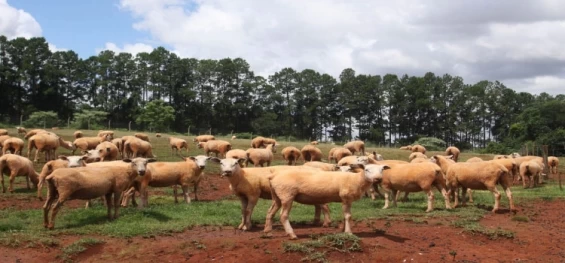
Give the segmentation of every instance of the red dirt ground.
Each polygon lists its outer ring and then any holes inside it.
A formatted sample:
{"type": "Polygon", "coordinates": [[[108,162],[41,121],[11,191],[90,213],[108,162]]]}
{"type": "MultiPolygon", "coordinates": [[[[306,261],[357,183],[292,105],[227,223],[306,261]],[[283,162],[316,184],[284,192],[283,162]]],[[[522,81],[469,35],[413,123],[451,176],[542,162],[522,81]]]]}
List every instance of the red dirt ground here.
{"type": "MultiPolygon", "coordinates": [[[[562,219],[565,211],[565,202],[562,198],[552,201],[539,201],[520,204],[518,215],[527,216],[531,222],[518,222],[510,220],[512,213],[488,214],[480,221],[482,225],[494,229],[498,227],[515,232],[514,239],[499,238],[494,241],[483,235],[466,232],[459,228],[451,227],[449,218],[439,218],[418,223],[404,220],[371,220],[357,221],[352,228],[355,234],[362,239],[361,244],[363,252],[344,253],[327,249],[326,259],[332,262],[352,261],[357,262],[556,262],[564,262],[565,256],[565,223],[562,219]],[[456,252],[455,258],[449,252],[456,252]]],[[[308,225],[293,225],[299,241],[289,241],[280,224],[275,226],[272,237],[268,238],[261,232],[262,225],[255,226],[254,230],[250,232],[237,231],[232,227],[196,227],[182,233],[165,236],[136,237],[129,239],[94,236],[106,242],[87,249],[73,259],[80,262],[177,262],[181,261],[196,262],[300,262],[306,255],[298,253],[284,253],[282,243],[287,242],[302,242],[308,240],[311,234],[326,234],[339,232],[338,228],[324,228],[308,225]]],[[[0,262],[62,262],[60,249],[85,236],[61,236],[59,248],[14,248],[0,247],[0,262]]],[[[216,175],[208,175],[201,184],[200,200],[216,200],[230,194],[226,180],[216,175]]],[[[38,208],[43,203],[31,197],[24,205],[18,205],[6,199],[0,200],[0,206],[14,206],[22,208],[38,208]]],[[[79,201],[72,206],[80,206],[84,203],[79,201]]],[[[156,191],[152,194],[158,194],[163,192],[156,191]]]]}

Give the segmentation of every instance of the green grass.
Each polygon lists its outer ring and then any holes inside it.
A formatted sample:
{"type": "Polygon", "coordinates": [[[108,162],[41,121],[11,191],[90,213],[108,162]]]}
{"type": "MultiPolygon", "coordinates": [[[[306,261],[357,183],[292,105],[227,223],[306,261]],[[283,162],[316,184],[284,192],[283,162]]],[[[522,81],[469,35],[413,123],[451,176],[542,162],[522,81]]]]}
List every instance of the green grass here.
{"type": "Polygon", "coordinates": [[[29,233],[20,233],[12,231],[0,233],[0,245],[8,247],[21,247],[23,244],[26,247],[55,247],[59,246],[59,241],[55,238],[46,234],[42,233],[35,234],[33,235],[29,233]]]}
{"type": "Polygon", "coordinates": [[[301,260],[303,261],[327,262],[326,256],[327,252],[336,251],[343,253],[358,252],[362,252],[361,239],[354,235],[342,233],[337,234],[333,234],[318,236],[312,236],[312,240],[305,241],[285,242],[282,243],[283,251],[287,253],[300,253],[306,256],[301,260]]]}
{"type": "MultiPolygon", "coordinates": [[[[209,202],[198,202],[174,204],[171,196],[155,196],[151,198],[149,207],[141,209],[131,207],[120,209],[120,218],[110,222],[106,217],[106,208],[99,203],[90,209],[73,209],[63,206],[55,223],[55,230],[49,232],[43,228],[43,211],[39,209],[31,210],[19,210],[8,208],[0,210],[0,234],[13,232],[34,235],[47,232],[54,234],[96,234],[120,237],[127,237],[152,234],[165,234],[183,231],[195,226],[237,226],[240,222],[240,203],[236,200],[225,200],[209,202]]],[[[354,203],[352,210],[354,220],[371,219],[398,219],[420,223],[431,218],[445,217],[456,218],[454,225],[459,227],[477,223],[485,213],[490,213],[490,207],[493,203],[493,198],[491,194],[485,191],[475,191],[475,204],[485,205],[486,209],[470,204],[466,207],[447,210],[443,206],[443,198],[438,194],[434,204],[436,209],[432,212],[425,214],[426,204],[426,198],[424,194],[420,193],[410,195],[410,201],[406,203],[399,203],[397,208],[381,209],[385,200],[372,200],[364,198],[354,203]]],[[[302,224],[309,224],[313,218],[313,207],[294,203],[291,215],[291,221],[293,225],[302,224]]],[[[252,221],[255,225],[264,223],[266,212],[270,204],[270,200],[260,200],[253,213],[252,221]]],[[[536,189],[522,189],[518,187],[514,192],[518,203],[539,197],[536,189]]],[[[336,223],[343,220],[340,203],[331,203],[330,207],[332,220],[336,223]]],[[[559,198],[562,194],[555,185],[545,185],[543,189],[544,195],[559,198]]],[[[502,208],[508,208],[507,201],[503,198],[501,202],[502,208]]]]}
{"type": "Polygon", "coordinates": [[[77,255],[82,252],[87,250],[88,248],[89,247],[94,246],[98,244],[104,243],[105,242],[94,238],[83,238],[62,249],[62,255],[60,255],[63,261],[67,262],[71,261],[72,257],[77,255]]]}
{"type": "Polygon", "coordinates": [[[526,223],[530,221],[530,219],[526,216],[522,216],[516,215],[511,218],[512,221],[522,222],[526,222],[526,223]]]}
{"type": "MultiPolygon", "coordinates": [[[[182,134],[174,133],[171,134],[163,133],[161,138],[156,138],[154,133],[144,132],[150,136],[150,140],[153,147],[153,151],[159,161],[177,161],[181,159],[177,156],[172,156],[168,142],[168,137],[173,136],[187,140],[190,149],[188,155],[194,155],[203,154],[202,149],[198,149],[192,141],[196,135],[187,136],[182,134]]],[[[407,160],[411,152],[394,148],[388,148],[378,147],[370,143],[366,143],[366,152],[376,151],[387,159],[407,160]]],[[[295,146],[299,149],[310,142],[304,141],[300,141],[290,142],[279,138],[278,143],[282,146],[278,148],[278,154],[275,154],[275,158],[274,165],[281,165],[285,163],[280,154],[280,150],[287,146],[295,146]]],[[[216,136],[217,139],[229,141],[234,149],[249,149],[251,140],[249,139],[237,139],[232,141],[230,136],[216,136]]],[[[479,154],[465,151],[460,154],[460,161],[464,161],[472,157],[480,157],[486,160],[492,159],[494,155],[490,154],[479,154]]],[[[73,137],[74,129],[62,129],[53,131],[68,141],[74,141],[73,137]]],[[[317,147],[321,149],[324,155],[323,159],[327,161],[327,154],[332,147],[340,146],[327,143],[320,143],[317,147]]],[[[129,132],[124,130],[117,130],[113,129],[115,133],[115,137],[121,137],[125,135],[131,135],[138,131],[133,131],[129,132]]],[[[85,136],[96,136],[99,130],[81,130],[85,136]]],[[[63,148],[59,148],[56,154],[70,155],[71,151],[63,148]]],[[[437,154],[444,154],[444,151],[430,151],[425,154],[431,156],[437,154]]],[[[13,136],[17,135],[16,129],[12,128],[8,128],[9,134],[13,136]]],[[[560,170],[565,164],[565,158],[560,158],[560,170]]],[[[207,172],[218,172],[217,166],[212,166],[212,170],[207,170],[207,172]]],[[[36,170],[40,170],[43,164],[36,164],[36,170]]],[[[24,155],[27,156],[27,147],[24,152],[24,155]]],[[[187,155],[185,150],[181,154],[187,155]]],[[[40,161],[43,157],[41,154],[40,161]]],[[[30,131],[32,128],[28,128],[30,131]]]]}
{"type": "MultiPolygon", "coordinates": [[[[144,209],[128,208],[119,210],[121,217],[113,221],[108,221],[106,217],[106,208],[99,203],[91,209],[73,209],[63,206],[55,223],[55,230],[49,231],[43,228],[42,209],[22,210],[6,207],[0,209],[0,245],[9,246],[19,246],[27,244],[38,245],[48,245],[54,235],[67,234],[91,234],[120,237],[163,235],[183,231],[192,227],[210,225],[236,227],[240,222],[240,202],[229,196],[216,201],[173,204],[172,188],[159,188],[167,194],[163,196],[151,196],[150,206],[144,209]]],[[[470,204],[466,207],[449,210],[444,209],[443,197],[436,191],[434,205],[436,210],[430,213],[425,213],[427,199],[423,193],[410,194],[410,202],[399,203],[397,208],[381,209],[384,204],[383,199],[374,201],[364,198],[354,203],[352,213],[354,220],[373,219],[386,219],[388,224],[393,224],[396,219],[418,224],[427,222],[433,218],[447,218],[453,221],[453,225],[474,233],[484,234],[495,238],[511,236],[503,230],[493,230],[482,227],[478,222],[485,213],[489,213],[494,201],[492,194],[485,191],[474,191],[475,204],[470,204]]],[[[517,205],[532,200],[551,200],[563,198],[563,193],[556,184],[549,183],[533,189],[524,189],[520,186],[513,186],[512,191],[517,205]]],[[[35,198],[35,191],[25,189],[24,178],[16,178],[15,194],[0,194],[0,201],[15,201],[25,203],[35,198]]],[[[180,157],[171,155],[166,133],[162,138],[157,138],[149,132],[154,149],[154,153],[159,161],[179,161],[180,157]]],[[[291,224],[309,224],[313,218],[313,207],[294,203],[291,215],[291,224]]],[[[387,159],[407,160],[410,152],[396,149],[368,147],[367,151],[375,150],[387,159]]],[[[263,225],[270,200],[261,200],[255,209],[252,219],[253,223],[263,225]]],[[[278,141],[281,145],[275,159],[274,165],[284,164],[279,150],[290,145],[300,148],[309,142],[292,142],[278,141]]],[[[334,226],[343,219],[340,203],[332,203],[330,207],[334,226]]],[[[226,137],[218,137],[232,142],[233,148],[247,149],[251,143],[249,139],[239,139],[232,141],[226,137]]],[[[191,143],[194,136],[186,136],[174,135],[190,142],[189,155],[204,154],[191,143]]],[[[211,161],[207,166],[205,172],[208,176],[219,172],[219,166],[211,161]]],[[[72,140],[73,130],[60,130],[55,131],[66,140],[72,140]]],[[[479,155],[468,153],[462,153],[461,160],[465,160],[471,157],[479,156],[485,159],[491,159],[493,155],[479,155]]],[[[336,145],[320,144],[319,147],[326,157],[328,150],[336,145]]],[[[505,195],[502,191],[501,208],[508,208],[508,203],[505,195]]],[[[134,132],[116,131],[116,136],[130,135],[134,132]]],[[[83,131],[86,136],[95,136],[97,131],[83,131]]],[[[67,149],[60,149],[57,154],[71,154],[67,149]]],[[[36,171],[41,169],[42,163],[35,165],[36,171]]],[[[431,152],[427,155],[444,154],[441,152],[431,152]]],[[[14,135],[15,129],[9,131],[14,135]]],[[[188,155],[183,150],[182,155],[188,155]]]]}

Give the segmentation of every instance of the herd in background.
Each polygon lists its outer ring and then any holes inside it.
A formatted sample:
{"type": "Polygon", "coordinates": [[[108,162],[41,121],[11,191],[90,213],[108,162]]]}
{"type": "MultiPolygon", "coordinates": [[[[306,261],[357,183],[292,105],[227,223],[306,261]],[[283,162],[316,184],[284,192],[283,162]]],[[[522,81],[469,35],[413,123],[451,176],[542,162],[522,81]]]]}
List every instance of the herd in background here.
{"type": "MultiPolygon", "coordinates": [[[[13,182],[16,176],[25,176],[28,189],[30,180],[37,188],[37,197],[42,200],[42,186],[47,184],[48,192],[44,207],[44,226],[53,230],[56,215],[65,201],[73,199],[89,200],[105,196],[109,219],[118,218],[120,206],[127,206],[129,202],[136,206],[135,193],[139,192],[141,200],[140,209],[148,205],[148,187],[173,187],[175,203],[177,203],[177,186],[181,186],[184,201],[190,204],[189,187],[193,186],[194,198],[198,200],[197,190],[208,160],[220,164],[221,176],[227,178],[231,189],[241,202],[242,221],[238,229],[251,230],[251,215],[259,199],[273,200],[267,213],[264,231],[268,233],[272,230],[272,220],[277,211],[281,209],[280,221],[290,238],[296,238],[289,221],[289,215],[293,201],[315,206],[314,224],[320,223],[320,215],[324,214],[323,226],[328,226],[331,221],[327,204],[331,202],[341,202],[344,218],[344,231],[351,234],[351,204],[366,194],[375,199],[377,194],[385,199],[384,209],[390,207],[390,198],[396,207],[399,192],[405,192],[404,199],[412,192],[425,192],[427,196],[427,213],[433,210],[434,196],[433,187],[444,197],[446,210],[458,206],[460,199],[465,205],[467,193],[472,203],[472,190],[489,190],[495,197],[493,212],[498,211],[501,195],[496,186],[500,184],[509,200],[510,210],[515,211],[510,187],[519,179],[526,188],[526,178],[532,187],[542,181],[543,159],[537,156],[521,156],[517,153],[495,156],[494,160],[485,160],[475,157],[463,162],[458,162],[460,151],[455,147],[448,147],[443,155],[426,156],[426,148],[421,145],[405,146],[399,148],[412,151],[407,160],[390,160],[375,152],[367,152],[363,141],[354,141],[330,149],[326,163],[316,140],[298,150],[294,145],[283,148],[280,153],[288,165],[270,166],[279,145],[274,139],[259,136],[252,139],[249,150],[233,149],[230,142],[216,139],[213,135],[201,135],[194,138],[193,142],[204,151],[204,155],[185,157],[179,153],[185,148],[188,156],[189,145],[185,139],[169,137],[171,154],[180,156],[183,160],[176,162],[156,162],[148,134],[141,133],[115,138],[113,131],[100,131],[95,137],[86,137],[79,130],[74,133],[75,140],[71,142],[63,140],[52,131],[37,129],[27,132],[19,126],[18,133],[28,140],[28,158],[22,157],[25,142],[17,137],[10,137],[5,130],[0,130],[0,145],[3,154],[0,158],[0,172],[10,174],[9,192],[13,192],[13,182]],[[30,158],[32,149],[36,150],[34,162],[38,162],[38,152],[44,152],[46,161],[40,173],[35,172],[30,158]],[[73,151],[79,150],[83,155],[63,156],[54,157],[59,146],[73,151]],[[212,152],[217,157],[209,157],[212,152]],[[305,163],[296,165],[301,160],[305,163]]],[[[548,158],[551,173],[557,173],[558,159],[552,156],[548,158]]],[[[2,187],[5,194],[4,178],[2,174],[2,187]]]]}

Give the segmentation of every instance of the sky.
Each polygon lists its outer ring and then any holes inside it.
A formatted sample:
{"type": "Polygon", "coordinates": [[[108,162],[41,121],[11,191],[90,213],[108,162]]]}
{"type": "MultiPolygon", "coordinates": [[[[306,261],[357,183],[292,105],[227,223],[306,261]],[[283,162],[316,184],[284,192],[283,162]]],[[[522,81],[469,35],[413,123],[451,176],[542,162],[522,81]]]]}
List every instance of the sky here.
{"type": "Polygon", "coordinates": [[[384,75],[388,73],[422,76],[428,71],[438,75],[449,74],[463,77],[466,83],[474,83],[481,80],[500,81],[519,92],[565,94],[565,0],[486,0],[464,1],[442,0],[222,0],[79,0],[0,0],[0,33],[10,38],[44,36],[53,51],[72,49],[85,59],[106,49],[129,53],[150,52],[154,47],[162,46],[182,57],[192,57],[200,59],[244,58],[256,74],[266,76],[286,67],[302,70],[308,68],[337,77],[343,69],[351,67],[359,74],[384,75]]]}

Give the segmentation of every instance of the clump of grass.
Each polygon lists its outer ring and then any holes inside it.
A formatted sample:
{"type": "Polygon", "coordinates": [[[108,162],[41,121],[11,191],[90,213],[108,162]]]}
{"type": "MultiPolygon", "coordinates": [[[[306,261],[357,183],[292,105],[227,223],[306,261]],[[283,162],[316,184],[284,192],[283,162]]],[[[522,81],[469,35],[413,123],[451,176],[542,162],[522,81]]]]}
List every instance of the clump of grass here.
{"type": "Polygon", "coordinates": [[[360,243],[361,239],[355,235],[343,233],[334,234],[321,237],[321,241],[333,248],[343,252],[358,251],[362,251],[360,243]]]}
{"type": "Polygon", "coordinates": [[[514,216],[510,219],[513,221],[522,222],[528,222],[531,220],[526,216],[514,216]]]}
{"type": "Polygon", "coordinates": [[[506,238],[510,239],[514,238],[515,234],[514,232],[500,228],[492,229],[487,228],[483,226],[476,222],[470,222],[469,224],[461,226],[462,225],[456,225],[454,226],[461,227],[467,232],[475,234],[481,234],[487,236],[490,240],[495,240],[499,238],[506,238]]]}
{"type": "Polygon", "coordinates": [[[309,247],[302,243],[284,242],[283,244],[283,248],[284,252],[294,252],[309,253],[313,251],[313,249],[309,248],[309,247]]]}
{"type": "Polygon", "coordinates": [[[456,258],[457,252],[454,250],[452,250],[448,253],[454,258],[451,260],[455,261],[455,256],[456,258]]]}
{"type": "Polygon", "coordinates": [[[20,247],[22,243],[22,240],[20,239],[15,235],[9,235],[0,238],[0,245],[13,248],[20,247]]]}
{"type": "Polygon", "coordinates": [[[301,259],[301,261],[322,262],[328,262],[328,261],[325,256],[326,256],[326,252],[314,252],[305,257],[301,259]]]}
{"type": "Polygon", "coordinates": [[[205,244],[198,242],[200,241],[193,240],[192,243],[196,249],[198,249],[202,250],[206,249],[206,248],[205,244]]]}
{"type": "Polygon", "coordinates": [[[77,255],[84,251],[85,251],[90,247],[94,246],[98,244],[104,243],[105,242],[94,238],[83,238],[62,249],[63,255],[62,253],[61,258],[65,261],[71,261],[72,257],[77,255]]]}
{"type": "Polygon", "coordinates": [[[338,234],[334,234],[322,236],[314,235],[309,236],[312,239],[304,242],[283,242],[283,248],[284,252],[307,254],[307,256],[301,259],[303,261],[327,262],[325,256],[328,251],[338,251],[343,253],[358,252],[362,251],[362,247],[360,243],[361,239],[354,235],[343,233],[338,234]]]}
{"type": "Polygon", "coordinates": [[[479,222],[482,217],[483,212],[477,208],[471,209],[467,208],[468,212],[460,215],[459,219],[453,221],[451,224],[456,227],[461,228],[465,231],[474,234],[481,234],[487,236],[489,239],[494,240],[500,238],[514,238],[514,232],[500,228],[494,229],[487,228],[480,224],[479,222]]]}
{"type": "Polygon", "coordinates": [[[8,247],[12,247],[14,248],[22,246],[31,247],[31,248],[40,246],[47,247],[55,247],[60,245],[58,240],[48,236],[38,235],[33,235],[22,233],[7,233],[0,235],[0,245],[8,247]]]}

